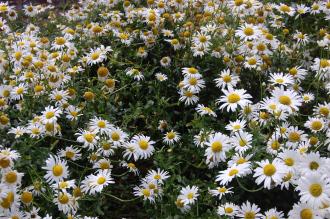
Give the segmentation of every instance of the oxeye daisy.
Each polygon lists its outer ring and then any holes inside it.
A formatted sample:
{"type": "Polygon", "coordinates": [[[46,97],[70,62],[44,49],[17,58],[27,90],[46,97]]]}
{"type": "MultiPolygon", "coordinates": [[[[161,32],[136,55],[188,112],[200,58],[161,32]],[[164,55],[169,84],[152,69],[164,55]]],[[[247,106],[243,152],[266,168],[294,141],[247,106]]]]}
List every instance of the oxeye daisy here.
{"type": "Polygon", "coordinates": [[[240,152],[239,152],[235,154],[230,158],[232,159],[228,161],[228,166],[231,166],[235,164],[237,165],[247,163],[245,164],[251,165],[251,161],[250,160],[253,155],[251,154],[244,154],[240,152]]]}
{"type": "Polygon", "coordinates": [[[319,173],[326,174],[328,170],[327,163],[327,159],[323,157],[320,156],[319,152],[310,152],[301,157],[298,166],[299,169],[301,174],[304,175],[317,172],[319,173]]]}
{"type": "Polygon", "coordinates": [[[234,204],[229,202],[230,203],[226,202],[228,203],[223,204],[219,206],[218,206],[217,210],[217,214],[220,216],[224,216],[223,215],[231,217],[235,217],[238,212],[239,208],[240,207],[234,204]]]}
{"type": "Polygon", "coordinates": [[[219,180],[220,185],[225,185],[225,186],[229,183],[235,178],[238,177],[242,177],[246,175],[251,173],[250,165],[248,163],[245,163],[241,164],[234,164],[226,169],[227,170],[220,171],[216,178],[217,183],[219,180]]]}
{"type": "Polygon", "coordinates": [[[60,50],[64,48],[65,47],[70,47],[70,41],[64,37],[56,37],[52,45],[52,48],[56,50],[60,50]]]}
{"type": "Polygon", "coordinates": [[[129,69],[126,71],[126,75],[133,77],[135,80],[140,81],[144,79],[144,74],[143,76],[142,72],[135,68],[130,68],[132,69],[129,69]]]}
{"type": "Polygon", "coordinates": [[[132,138],[132,141],[135,146],[137,153],[138,154],[140,158],[145,159],[149,157],[153,154],[154,150],[155,150],[153,145],[155,142],[151,140],[150,141],[150,137],[142,135],[137,135],[132,138]]]}
{"type": "Polygon", "coordinates": [[[310,93],[306,93],[302,95],[303,102],[305,103],[309,103],[315,99],[315,98],[314,94],[310,93]]]}
{"type": "Polygon", "coordinates": [[[202,76],[199,71],[199,70],[194,67],[186,67],[182,68],[182,74],[186,77],[190,77],[201,78],[202,76]]]}
{"type": "Polygon", "coordinates": [[[99,160],[93,164],[93,168],[100,170],[111,170],[113,168],[113,164],[112,166],[110,160],[104,158],[99,160]]]}
{"type": "Polygon", "coordinates": [[[163,57],[160,61],[160,63],[162,67],[169,67],[171,63],[171,58],[167,56],[165,57],[163,57]]]}
{"type": "Polygon", "coordinates": [[[64,104],[65,103],[67,103],[69,97],[69,93],[68,91],[60,90],[54,89],[56,90],[53,90],[50,96],[51,100],[55,102],[56,106],[60,106],[64,104]]]}
{"type": "Polygon", "coordinates": [[[103,62],[105,59],[106,61],[107,55],[106,57],[106,52],[101,50],[102,49],[98,48],[96,49],[91,49],[86,58],[87,59],[87,63],[88,65],[92,65],[103,62]]]}
{"type": "Polygon", "coordinates": [[[226,157],[226,152],[230,150],[231,148],[230,141],[229,137],[221,133],[218,132],[213,134],[209,137],[207,142],[205,142],[205,145],[208,146],[206,150],[205,151],[205,155],[208,161],[216,162],[225,161],[226,157]]]}
{"type": "Polygon", "coordinates": [[[262,215],[258,212],[260,212],[260,208],[255,204],[248,201],[246,201],[246,202],[242,204],[237,215],[238,218],[251,219],[261,219],[262,217],[262,215]]]}
{"type": "Polygon", "coordinates": [[[55,123],[59,117],[62,112],[59,108],[54,108],[53,106],[49,106],[47,107],[46,107],[44,111],[42,113],[42,120],[44,124],[49,123],[55,123]]]}
{"type": "Polygon", "coordinates": [[[220,109],[228,108],[227,109],[227,111],[230,112],[230,111],[234,112],[236,111],[238,106],[242,108],[246,105],[252,103],[249,99],[253,97],[249,94],[246,94],[246,91],[243,89],[238,89],[234,90],[232,87],[228,87],[228,90],[223,90],[224,94],[224,95],[220,97],[221,98],[217,100],[217,103],[220,104],[220,109]]]}
{"type": "Polygon", "coordinates": [[[81,109],[72,105],[69,105],[65,110],[66,118],[71,121],[76,121],[79,117],[83,115],[83,114],[80,113],[81,109]]]}
{"type": "Polygon", "coordinates": [[[233,132],[241,131],[245,131],[244,130],[246,126],[246,120],[243,119],[239,120],[239,119],[235,121],[230,121],[228,125],[225,126],[226,130],[233,132]]]}
{"type": "Polygon", "coordinates": [[[56,196],[53,201],[58,207],[59,210],[66,214],[72,212],[76,212],[78,207],[76,201],[75,203],[74,197],[70,194],[64,191],[56,193],[56,196]]]}
{"type": "Polygon", "coordinates": [[[132,142],[126,142],[121,146],[124,148],[123,157],[127,159],[131,159],[133,156],[133,158],[135,161],[138,160],[140,155],[139,156],[138,150],[136,146],[137,146],[134,141],[130,141],[132,142]]]}
{"type": "Polygon", "coordinates": [[[109,139],[114,146],[120,146],[124,142],[126,141],[128,136],[127,133],[126,133],[119,128],[118,127],[114,128],[116,127],[112,128],[107,134],[108,135],[110,139],[109,139]]]}
{"type": "Polygon", "coordinates": [[[238,30],[236,30],[235,35],[243,40],[247,41],[248,40],[252,40],[256,39],[261,35],[261,31],[256,26],[249,24],[246,23],[238,28],[238,30]]]}
{"type": "Polygon", "coordinates": [[[281,211],[279,211],[275,208],[271,208],[273,209],[270,209],[265,212],[264,213],[265,218],[268,219],[285,219],[284,217],[284,213],[281,211]]]}
{"type": "Polygon", "coordinates": [[[270,189],[273,184],[275,184],[275,186],[281,182],[285,174],[284,166],[281,160],[277,159],[274,159],[273,162],[269,162],[268,160],[264,160],[259,162],[255,162],[260,166],[253,171],[255,172],[253,176],[256,177],[256,183],[259,185],[263,183],[264,184],[264,188],[270,189]]]}
{"type": "Polygon", "coordinates": [[[289,171],[295,171],[299,162],[300,157],[298,152],[295,150],[290,150],[286,149],[284,150],[278,154],[278,158],[281,158],[283,160],[284,164],[289,171]]]}
{"type": "Polygon", "coordinates": [[[127,163],[129,162],[122,161],[121,164],[122,167],[126,167],[130,173],[131,172],[135,174],[135,175],[139,175],[139,170],[135,164],[131,162],[127,163]]]}
{"type": "Polygon", "coordinates": [[[219,77],[214,80],[216,83],[216,87],[223,89],[229,87],[229,86],[234,87],[236,87],[237,84],[240,80],[241,79],[237,76],[232,74],[229,69],[226,69],[221,71],[219,77]]]}
{"type": "Polygon", "coordinates": [[[299,106],[300,107],[302,103],[302,99],[295,91],[291,90],[284,90],[284,88],[282,87],[276,87],[273,92],[273,98],[279,103],[280,107],[280,109],[287,111],[291,113],[299,110],[299,106]]]}
{"type": "Polygon", "coordinates": [[[96,193],[100,193],[103,189],[104,187],[109,185],[110,184],[114,183],[114,182],[111,176],[111,172],[108,170],[100,170],[96,175],[92,174],[87,176],[81,183],[81,186],[82,192],[87,193],[92,195],[96,193]]]}
{"type": "Polygon", "coordinates": [[[251,148],[251,145],[253,136],[247,132],[241,131],[239,131],[234,133],[234,136],[231,137],[231,142],[234,147],[236,151],[240,152],[244,152],[250,148],[251,148]]]}
{"type": "Polygon", "coordinates": [[[70,160],[74,161],[80,159],[81,157],[80,149],[78,149],[72,146],[69,146],[64,149],[61,149],[58,153],[59,156],[67,159],[70,160]]]}
{"type": "Polygon", "coordinates": [[[55,190],[60,189],[58,190],[66,191],[67,189],[74,188],[75,186],[75,180],[69,180],[65,181],[59,181],[59,182],[52,185],[50,186],[55,190]]]}
{"type": "Polygon", "coordinates": [[[307,74],[307,70],[304,69],[300,66],[296,66],[291,68],[288,70],[289,75],[290,75],[299,82],[300,81],[304,79],[307,74]]]}
{"type": "Polygon", "coordinates": [[[179,195],[175,202],[175,204],[179,210],[183,213],[187,212],[191,210],[191,206],[184,203],[180,195],[179,195]]]}
{"type": "Polygon", "coordinates": [[[330,115],[330,103],[325,102],[322,104],[318,104],[318,106],[315,106],[313,110],[315,114],[319,115],[321,117],[328,118],[330,115]]]}
{"type": "Polygon", "coordinates": [[[46,175],[43,177],[47,180],[46,181],[50,183],[57,182],[61,181],[68,177],[69,174],[67,165],[66,161],[64,161],[59,158],[55,156],[50,156],[46,161],[46,166],[43,167],[43,169],[47,171],[46,175]]]}
{"type": "Polygon", "coordinates": [[[6,171],[3,171],[2,176],[2,183],[7,186],[11,188],[18,186],[18,188],[21,184],[22,178],[24,174],[22,173],[20,173],[15,170],[10,170],[6,171]]]}
{"type": "Polygon", "coordinates": [[[231,191],[232,187],[228,188],[227,188],[224,186],[220,187],[215,188],[217,189],[209,189],[209,193],[213,196],[220,196],[218,197],[220,201],[224,195],[233,193],[233,191],[231,191]]]}
{"type": "Polygon", "coordinates": [[[12,88],[11,93],[11,99],[16,100],[18,100],[23,99],[23,95],[27,93],[27,85],[25,84],[20,84],[17,86],[12,88]]]}
{"type": "Polygon", "coordinates": [[[286,143],[287,146],[291,148],[295,148],[300,142],[305,141],[307,140],[307,136],[303,131],[298,129],[298,127],[288,127],[286,131],[284,136],[286,137],[288,141],[286,143]]]}
{"type": "Polygon", "coordinates": [[[181,136],[176,132],[172,130],[169,132],[167,132],[163,138],[163,142],[167,144],[171,145],[178,142],[180,140],[181,136]]]}
{"type": "Polygon", "coordinates": [[[250,56],[252,57],[247,57],[245,58],[244,67],[248,69],[260,69],[260,67],[262,63],[262,61],[256,56],[250,56]]]}
{"type": "Polygon", "coordinates": [[[167,180],[170,176],[168,172],[164,170],[162,170],[158,168],[156,172],[156,170],[149,170],[146,176],[146,178],[148,181],[155,180],[157,181],[157,183],[163,184],[165,180],[167,180]]]}
{"type": "Polygon", "coordinates": [[[330,196],[329,198],[330,190],[330,183],[329,178],[325,175],[321,175],[318,173],[311,173],[313,174],[306,175],[299,179],[297,183],[298,186],[296,188],[300,193],[298,194],[302,197],[300,197],[300,201],[308,204],[314,208],[318,208],[322,206],[323,203],[326,203],[330,201],[330,196]]]}
{"type": "Polygon", "coordinates": [[[157,80],[162,82],[167,80],[168,79],[167,75],[160,73],[156,73],[155,76],[157,80]]]}
{"type": "Polygon", "coordinates": [[[186,76],[183,81],[183,87],[189,91],[193,92],[198,93],[202,90],[201,89],[205,87],[205,81],[201,78],[197,78],[193,76],[186,76]]]}
{"type": "Polygon", "coordinates": [[[270,80],[269,80],[273,85],[277,85],[286,86],[294,84],[294,80],[292,76],[290,75],[286,75],[283,73],[273,73],[271,74],[270,75],[270,80]]]}
{"type": "Polygon", "coordinates": [[[185,105],[190,105],[194,104],[198,102],[199,98],[196,94],[196,92],[193,92],[188,90],[182,89],[182,91],[181,89],[179,93],[180,95],[179,101],[180,99],[180,101],[185,103],[185,105]]]}
{"type": "Polygon", "coordinates": [[[107,120],[101,119],[102,118],[93,117],[95,118],[91,119],[89,124],[90,130],[94,130],[92,131],[98,133],[103,134],[107,134],[110,130],[112,127],[107,120]]]}
{"type": "Polygon", "coordinates": [[[321,213],[319,210],[312,207],[306,203],[296,203],[295,205],[294,203],[293,209],[289,211],[288,216],[291,219],[324,219],[320,213],[321,213]]]}
{"type": "Polygon", "coordinates": [[[143,197],[144,200],[148,200],[152,203],[155,202],[155,195],[153,191],[154,190],[152,190],[148,188],[140,187],[136,186],[135,188],[134,186],[134,192],[133,192],[135,196],[139,197],[143,197]]]}
{"type": "Polygon", "coordinates": [[[90,132],[92,131],[80,130],[79,132],[74,135],[76,135],[78,136],[77,139],[78,142],[83,143],[83,147],[86,148],[90,149],[88,150],[93,150],[96,146],[98,142],[99,138],[96,134],[97,134],[96,131],[90,132]]]}
{"type": "Polygon", "coordinates": [[[305,122],[304,126],[309,129],[313,132],[316,133],[322,131],[324,129],[325,123],[323,119],[322,118],[312,117],[310,118],[305,122]]]}
{"type": "Polygon", "coordinates": [[[205,106],[202,104],[198,104],[196,108],[196,111],[201,115],[211,115],[209,116],[217,117],[216,113],[210,108],[205,106]]]}
{"type": "Polygon", "coordinates": [[[194,204],[196,202],[197,198],[199,195],[198,190],[200,189],[196,186],[189,186],[189,185],[181,189],[180,194],[180,196],[179,196],[184,204],[194,204]]]}

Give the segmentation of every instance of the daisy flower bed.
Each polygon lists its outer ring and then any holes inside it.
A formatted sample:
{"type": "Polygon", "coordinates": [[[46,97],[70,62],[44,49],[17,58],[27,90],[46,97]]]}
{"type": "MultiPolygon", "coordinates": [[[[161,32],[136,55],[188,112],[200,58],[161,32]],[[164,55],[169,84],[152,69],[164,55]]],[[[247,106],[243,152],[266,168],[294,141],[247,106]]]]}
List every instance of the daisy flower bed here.
{"type": "Polygon", "coordinates": [[[74,3],[68,2],[64,5],[27,3],[20,9],[0,1],[0,219],[29,219],[164,218],[321,219],[330,217],[330,1],[186,0],[81,0],[74,3]]]}

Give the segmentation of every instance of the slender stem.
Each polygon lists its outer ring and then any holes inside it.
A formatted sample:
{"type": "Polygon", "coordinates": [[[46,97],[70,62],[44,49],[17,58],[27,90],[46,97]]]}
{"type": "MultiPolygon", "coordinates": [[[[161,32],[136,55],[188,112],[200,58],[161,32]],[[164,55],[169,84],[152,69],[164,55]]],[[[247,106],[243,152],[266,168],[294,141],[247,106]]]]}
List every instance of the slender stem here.
{"type": "Polygon", "coordinates": [[[253,189],[248,189],[240,182],[238,178],[236,178],[237,181],[240,187],[244,190],[248,192],[255,193],[253,192],[257,192],[263,189],[263,186],[259,187],[261,188],[253,189]]]}
{"type": "Polygon", "coordinates": [[[105,193],[101,193],[107,196],[111,197],[121,202],[131,202],[139,199],[141,197],[134,197],[136,198],[125,200],[127,199],[122,199],[118,197],[111,194],[105,193]]]}

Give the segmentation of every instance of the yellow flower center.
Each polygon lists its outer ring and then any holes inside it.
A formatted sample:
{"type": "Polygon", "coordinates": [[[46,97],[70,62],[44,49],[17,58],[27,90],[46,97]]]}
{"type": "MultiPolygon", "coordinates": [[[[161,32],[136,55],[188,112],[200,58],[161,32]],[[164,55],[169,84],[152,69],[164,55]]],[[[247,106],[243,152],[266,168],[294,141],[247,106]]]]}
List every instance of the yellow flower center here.
{"type": "Polygon", "coordinates": [[[56,44],[59,45],[64,45],[66,42],[65,38],[61,37],[59,37],[55,39],[56,44]]]}
{"type": "Polygon", "coordinates": [[[228,190],[224,187],[221,187],[217,190],[221,193],[224,193],[228,190]]]}
{"type": "Polygon", "coordinates": [[[191,192],[187,194],[187,198],[189,199],[193,199],[194,195],[195,194],[191,192]]]}
{"type": "Polygon", "coordinates": [[[16,172],[12,171],[8,172],[5,176],[5,179],[7,183],[15,183],[17,180],[17,176],[16,172]]]}
{"type": "Polygon", "coordinates": [[[142,191],[141,191],[144,196],[149,197],[151,194],[149,189],[142,189],[142,191]]]}
{"type": "Polygon", "coordinates": [[[108,162],[102,162],[99,164],[101,169],[103,170],[111,168],[110,167],[110,166],[108,162]]]}
{"type": "Polygon", "coordinates": [[[319,112],[322,116],[327,117],[329,115],[330,111],[327,107],[321,107],[319,110],[319,112]]]}
{"type": "Polygon", "coordinates": [[[297,132],[291,132],[289,135],[289,140],[292,142],[296,142],[300,141],[300,134],[297,132]]]}
{"type": "Polygon", "coordinates": [[[268,164],[264,166],[263,171],[266,176],[270,176],[274,175],[276,171],[276,167],[272,164],[268,164]]]}
{"type": "Polygon", "coordinates": [[[228,97],[228,102],[231,103],[237,103],[241,99],[239,95],[235,93],[231,93],[233,94],[229,94],[228,97]]]}
{"type": "Polygon", "coordinates": [[[314,183],[310,185],[309,190],[310,194],[315,197],[319,197],[322,193],[323,190],[321,185],[317,183],[314,183]]]}
{"type": "Polygon", "coordinates": [[[288,158],[284,159],[285,164],[288,166],[293,166],[294,164],[294,160],[291,158],[288,158]]]}
{"type": "Polygon", "coordinates": [[[98,120],[97,126],[100,128],[105,128],[106,126],[106,122],[102,120],[100,120],[99,122],[98,120]]]}
{"type": "Polygon", "coordinates": [[[313,161],[312,161],[309,166],[310,169],[313,170],[317,170],[319,168],[319,164],[317,162],[313,161]]]}
{"type": "Polygon", "coordinates": [[[211,146],[212,151],[215,153],[222,151],[222,143],[218,141],[216,141],[212,143],[211,146]]]}
{"type": "Polygon", "coordinates": [[[193,86],[196,85],[197,85],[198,80],[195,78],[190,78],[189,80],[189,84],[193,86]]]}
{"type": "Polygon", "coordinates": [[[57,176],[61,176],[63,172],[63,167],[60,165],[54,165],[52,169],[53,175],[59,177],[57,176]]]}
{"type": "Polygon", "coordinates": [[[75,155],[74,152],[70,151],[66,151],[65,154],[66,157],[70,159],[72,159],[74,156],[75,155]]]}
{"type": "Polygon", "coordinates": [[[231,82],[232,79],[230,75],[227,75],[223,76],[223,80],[226,84],[227,83],[231,82]]]}
{"type": "Polygon", "coordinates": [[[140,140],[138,144],[139,144],[139,146],[142,150],[146,150],[147,149],[149,145],[147,141],[145,140],[140,140]]]}
{"type": "Polygon", "coordinates": [[[225,213],[229,214],[233,212],[233,208],[229,207],[227,207],[223,210],[225,210],[225,213]]]}
{"type": "Polygon", "coordinates": [[[230,170],[228,175],[231,176],[232,176],[236,175],[239,171],[237,169],[234,169],[230,170]]]}
{"type": "Polygon", "coordinates": [[[157,174],[154,176],[154,179],[159,180],[161,179],[161,175],[157,174]]]}
{"type": "Polygon", "coordinates": [[[167,138],[170,139],[170,140],[175,138],[175,134],[172,130],[171,132],[167,133],[167,138]]]}
{"type": "Polygon", "coordinates": [[[22,202],[26,204],[31,203],[31,202],[33,198],[32,193],[27,191],[23,191],[25,192],[22,192],[21,197],[22,202]]]}
{"type": "Polygon", "coordinates": [[[283,95],[279,97],[279,102],[284,105],[291,105],[291,101],[292,102],[290,97],[285,95],[283,95]]]}
{"type": "Polygon", "coordinates": [[[19,87],[16,91],[17,94],[19,95],[23,94],[24,90],[24,88],[23,87],[19,87]]]}
{"type": "Polygon", "coordinates": [[[98,59],[100,55],[99,52],[96,52],[92,54],[91,57],[92,60],[97,60],[98,59]]]}
{"type": "Polygon", "coordinates": [[[55,113],[50,111],[51,112],[47,112],[45,115],[46,119],[50,119],[54,117],[55,115],[55,113]]]}
{"type": "Polygon", "coordinates": [[[274,140],[271,145],[271,148],[274,150],[278,150],[280,148],[281,144],[276,140],[274,140]]]}
{"type": "Polygon", "coordinates": [[[300,218],[303,219],[312,219],[313,217],[313,211],[311,209],[305,208],[307,209],[303,209],[300,213],[300,218]]]}
{"type": "Polygon", "coordinates": [[[244,219],[255,219],[255,212],[249,211],[247,212],[245,212],[244,219]]]}
{"type": "Polygon", "coordinates": [[[62,204],[67,204],[69,202],[69,198],[68,195],[64,194],[62,194],[58,196],[58,201],[62,204]]]}
{"type": "Polygon", "coordinates": [[[243,139],[240,139],[239,141],[239,145],[242,147],[246,146],[247,145],[247,141],[243,139]]]}
{"type": "Polygon", "coordinates": [[[106,178],[102,176],[101,176],[97,179],[97,183],[100,185],[104,184],[106,182],[106,178]]]}
{"type": "Polygon", "coordinates": [[[62,189],[67,188],[69,186],[68,182],[64,181],[63,181],[59,183],[59,188],[62,189]]]}
{"type": "Polygon", "coordinates": [[[250,36],[251,36],[255,33],[254,32],[253,28],[249,27],[246,27],[243,31],[245,35],[250,36]]]}
{"type": "Polygon", "coordinates": [[[94,135],[90,133],[86,133],[85,135],[84,133],[84,137],[87,142],[92,143],[94,139],[94,135]]]}
{"type": "Polygon", "coordinates": [[[316,131],[320,131],[318,130],[322,129],[323,125],[321,121],[315,120],[317,121],[313,121],[311,125],[311,128],[316,131]]]}

